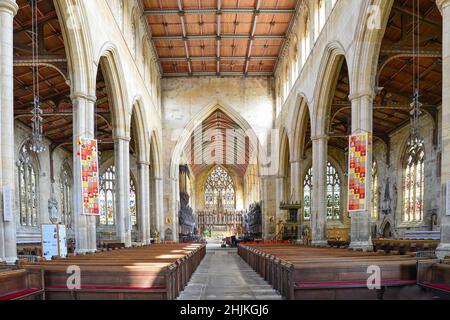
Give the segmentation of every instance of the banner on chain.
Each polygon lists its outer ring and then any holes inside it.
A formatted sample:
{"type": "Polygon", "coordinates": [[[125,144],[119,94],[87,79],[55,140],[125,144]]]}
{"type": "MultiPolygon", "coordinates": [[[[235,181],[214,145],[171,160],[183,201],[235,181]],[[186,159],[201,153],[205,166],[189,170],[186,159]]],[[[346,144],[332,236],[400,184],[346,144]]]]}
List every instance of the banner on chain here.
{"type": "Polygon", "coordinates": [[[367,174],[370,173],[368,159],[367,157],[371,147],[370,134],[366,133],[349,136],[349,157],[348,180],[348,211],[351,212],[368,210],[367,195],[366,191],[367,189],[367,174]]]}
{"type": "Polygon", "coordinates": [[[82,192],[82,214],[85,215],[100,216],[99,203],[99,185],[98,162],[98,147],[97,140],[81,138],[79,141],[79,154],[81,166],[82,192]]]}

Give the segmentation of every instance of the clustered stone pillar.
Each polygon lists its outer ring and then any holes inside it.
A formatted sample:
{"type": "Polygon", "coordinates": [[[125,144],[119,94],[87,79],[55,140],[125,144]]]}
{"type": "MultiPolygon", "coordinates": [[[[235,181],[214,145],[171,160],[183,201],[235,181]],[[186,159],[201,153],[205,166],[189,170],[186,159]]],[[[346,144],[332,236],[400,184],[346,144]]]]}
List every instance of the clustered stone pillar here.
{"type": "Polygon", "coordinates": [[[150,244],[150,215],[149,217],[150,209],[149,205],[150,201],[150,194],[149,177],[150,163],[144,162],[138,163],[139,178],[140,188],[139,186],[138,207],[139,225],[140,237],[142,244],[150,244]]]}
{"type": "MultiPolygon", "coordinates": [[[[285,182],[284,184],[285,178],[282,176],[278,176],[276,179],[276,198],[275,219],[275,223],[277,223],[277,225],[280,220],[282,220],[282,211],[280,208],[280,203],[284,201],[285,199],[284,194],[285,190],[285,182]]],[[[276,230],[277,234],[279,230],[276,230]]]]}
{"type": "Polygon", "coordinates": [[[126,247],[131,247],[131,222],[129,208],[130,175],[129,156],[129,152],[130,138],[128,137],[116,136],[114,140],[115,146],[115,175],[116,179],[115,183],[116,191],[115,189],[116,219],[116,234],[119,241],[125,244],[126,247]]]}
{"type": "Polygon", "coordinates": [[[74,93],[71,98],[73,106],[73,169],[73,177],[74,181],[73,186],[73,204],[75,228],[76,253],[80,254],[90,252],[95,252],[97,248],[96,237],[96,216],[87,216],[82,214],[83,209],[82,192],[81,161],[81,157],[77,154],[79,150],[79,142],[80,138],[91,139],[95,137],[94,130],[94,108],[96,101],[96,97],[78,93],[74,93]]]}
{"type": "Polygon", "coordinates": [[[327,178],[327,162],[328,142],[329,138],[325,135],[312,137],[313,165],[313,188],[312,199],[311,218],[312,246],[327,246],[327,217],[326,204],[327,190],[326,186],[327,178]]]}
{"type": "Polygon", "coordinates": [[[12,0],[0,0],[0,111],[0,129],[1,133],[0,144],[0,154],[1,158],[0,169],[0,192],[2,200],[0,207],[0,261],[5,261],[8,263],[14,263],[17,257],[16,238],[16,230],[15,215],[13,212],[11,221],[5,221],[3,209],[3,192],[4,188],[8,188],[15,195],[14,167],[15,169],[14,154],[14,113],[13,80],[13,20],[18,10],[16,2],[12,0]]]}
{"type": "Polygon", "coordinates": [[[437,254],[438,258],[442,259],[450,255],[450,213],[447,208],[447,203],[450,203],[449,199],[446,199],[447,188],[446,186],[448,181],[450,181],[450,96],[450,0],[437,0],[437,4],[442,14],[443,20],[443,55],[443,88],[442,111],[442,167],[441,172],[442,196],[441,225],[441,242],[437,249],[437,254]]]}
{"type": "MultiPolygon", "coordinates": [[[[366,156],[366,160],[368,165],[368,169],[366,173],[366,189],[365,193],[366,199],[366,210],[362,211],[356,211],[351,213],[351,239],[350,248],[355,250],[372,251],[373,247],[370,230],[372,203],[372,163],[373,153],[372,148],[369,148],[366,156]]],[[[352,134],[358,134],[369,133],[372,137],[373,125],[373,99],[374,95],[372,90],[367,90],[358,94],[352,95],[349,98],[352,105],[352,134]]]]}
{"type": "Polygon", "coordinates": [[[302,214],[303,214],[302,210],[303,206],[302,201],[302,195],[303,185],[302,187],[303,179],[302,175],[303,167],[303,162],[299,161],[291,161],[291,186],[293,198],[294,202],[298,203],[302,206],[298,211],[297,218],[298,216],[298,241],[300,242],[302,238],[302,214]]]}

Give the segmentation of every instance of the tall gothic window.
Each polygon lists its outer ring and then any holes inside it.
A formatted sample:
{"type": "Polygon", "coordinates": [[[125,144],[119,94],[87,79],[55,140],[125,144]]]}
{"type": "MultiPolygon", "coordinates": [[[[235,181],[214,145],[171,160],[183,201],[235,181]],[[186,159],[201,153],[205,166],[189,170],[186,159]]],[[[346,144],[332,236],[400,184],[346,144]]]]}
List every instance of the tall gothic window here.
{"type": "Polygon", "coordinates": [[[404,221],[408,222],[417,221],[423,221],[423,209],[424,187],[424,150],[423,141],[418,144],[413,145],[409,144],[406,151],[406,155],[404,163],[404,221]]]}
{"type": "MultiPolygon", "coordinates": [[[[341,217],[341,180],[337,171],[335,167],[329,162],[327,164],[327,219],[334,220],[339,220],[341,217]]],[[[304,189],[303,193],[304,203],[304,216],[305,220],[310,220],[311,218],[312,188],[313,172],[311,167],[307,173],[304,179],[304,189]]]]}
{"type": "Polygon", "coordinates": [[[72,210],[72,179],[70,169],[65,165],[61,173],[60,180],[60,199],[61,219],[61,223],[65,225],[69,230],[72,226],[73,219],[72,210]]]}
{"type": "Polygon", "coordinates": [[[374,220],[378,219],[378,166],[376,161],[374,161],[372,167],[372,219],[374,220]]]}
{"type": "Polygon", "coordinates": [[[101,177],[100,184],[100,225],[114,225],[115,223],[114,215],[115,199],[115,167],[116,166],[112,165],[105,171],[101,177]]]}
{"type": "Polygon", "coordinates": [[[235,210],[235,193],[234,184],[233,180],[226,170],[219,166],[217,166],[209,176],[206,181],[205,186],[205,208],[208,210],[216,209],[219,207],[228,210],[235,210]]]}
{"type": "Polygon", "coordinates": [[[311,218],[311,209],[312,189],[312,168],[310,168],[307,173],[304,179],[304,192],[303,190],[304,196],[304,206],[303,211],[305,221],[306,220],[310,220],[311,218]]]}
{"type": "Polygon", "coordinates": [[[130,179],[130,185],[129,204],[129,210],[131,218],[131,223],[132,227],[136,227],[138,223],[137,218],[137,208],[136,193],[136,189],[134,180],[131,176],[130,179]]]}
{"type": "Polygon", "coordinates": [[[19,158],[16,164],[18,172],[18,199],[20,219],[20,226],[38,226],[38,194],[37,187],[38,183],[37,174],[30,151],[25,144],[20,151],[19,158]]]}
{"type": "MultiPolygon", "coordinates": [[[[112,226],[115,225],[115,166],[111,165],[102,175],[100,181],[100,216],[99,221],[100,225],[112,226]]],[[[132,226],[137,226],[137,212],[136,189],[134,181],[130,173],[129,203],[129,211],[131,218],[132,226]]]]}
{"type": "Polygon", "coordinates": [[[341,198],[341,180],[337,171],[335,167],[328,161],[327,168],[327,218],[333,220],[339,220],[341,215],[340,216],[341,198]]]}

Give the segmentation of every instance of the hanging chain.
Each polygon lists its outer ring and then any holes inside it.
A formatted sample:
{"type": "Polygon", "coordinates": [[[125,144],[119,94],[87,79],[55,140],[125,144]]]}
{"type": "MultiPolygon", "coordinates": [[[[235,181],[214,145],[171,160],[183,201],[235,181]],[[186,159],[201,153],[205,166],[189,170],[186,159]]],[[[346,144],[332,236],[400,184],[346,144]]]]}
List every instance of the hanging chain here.
{"type": "Polygon", "coordinates": [[[43,141],[44,140],[43,133],[43,118],[42,116],[43,112],[41,108],[40,98],[39,77],[39,48],[38,25],[38,15],[37,0],[30,0],[30,4],[32,13],[32,29],[31,33],[32,47],[32,76],[33,98],[32,122],[32,135],[30,143],[30,150],[39,153],[44,152],[46,148],[43,141]]]}
{"type": "Polygon", "coordinates": [[[411,132],[409,143],[411,147],[417,147],[421,145],[423,140],[420,136],[420,117],[422,114],[421,108],[423,105],[420,101],[420,0],[413,0],[413,28],[412,32],[413,38],[413,97],[410,110],[411,132]]]}

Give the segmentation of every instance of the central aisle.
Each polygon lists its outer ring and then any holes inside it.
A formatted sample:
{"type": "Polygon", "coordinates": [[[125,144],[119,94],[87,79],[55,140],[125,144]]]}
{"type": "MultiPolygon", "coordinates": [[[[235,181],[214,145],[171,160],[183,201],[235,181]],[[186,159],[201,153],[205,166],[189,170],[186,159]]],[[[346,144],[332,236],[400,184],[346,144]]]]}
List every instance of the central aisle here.
{"type": "Polygon", "coordinates": [[[219,244],[214,243],[207,246],[207,254],[198,268],[192,277],[188,285],[177,300],[282,300],[281,296],[269,285],[240,258],[237,253],[237,249],[230,249],[220,248],[219,244]]]}

